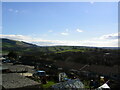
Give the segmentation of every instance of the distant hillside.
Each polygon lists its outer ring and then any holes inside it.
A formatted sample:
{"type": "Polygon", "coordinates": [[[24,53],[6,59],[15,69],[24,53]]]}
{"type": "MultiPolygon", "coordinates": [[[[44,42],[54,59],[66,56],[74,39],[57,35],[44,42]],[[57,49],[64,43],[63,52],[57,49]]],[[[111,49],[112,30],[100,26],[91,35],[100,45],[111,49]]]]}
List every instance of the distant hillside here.
{"type": "Polygon", "coordinates": [[[12,40],[4,38],[1,38],[2,42],[2,48],[3,52],[15,51],[20,52],[53,52],[57,53],[72,52],[83,52],[92,47],[78,46],[38,46],[34,44],[29,43],[21,41],[12,40]]]}
{"type": "Polygon", "coordinates": [[[32,48],[38,47],[38,46],[34,44],[28,43],[21,41],[12,40],[4,38],[0,38],[0,42],[1,40],[0,45],[2,48],[2,53],[8,53],[10,51],[14,51],[19,52],[28,51],[32,48]]]}
{"type": "Polygon", "coordinates": [[[32,44],[21,41],[12,40],[4,38],[0,39],[2,40],[2,47],[36,47],[37,45],[32,44]]]}
{"type": "Polygon", "coordinates": [[[120,47],[102,47],[100,48],[107,49],[111,49],[115,50],[116,49],[120,49],[120,47]]]}
{"type": "Polygon", "coordinates": [[[32,64],[36,62],[35,60],[41,61],[58,61],[73,62],[85,64],[94,64],[105,65],[109,65],[107,66],[118,64],[118,50],[100,48],[94,47],[78,46],[39,46],[32,44],[21,41],[17,41],[3,38],[2,41],[2,54],[7,54],[12,51],[17,53],[17,54],[22,56],[24,58],[20,59],[27,62],[31,62],[32,64]]]}
{"type": "Polygon", "coordinates": [[[47,53],[51,52],[58,53],[73,52],[82,52],[91,51],[103,49],[112,49],[110,48],[101,48],[93,47],[79,46],[38,46],[34,44],[29,43],[21,41],[12,40],[4,38],[1,38],[0,40],[2,40],[2,46],[1,44],[3,53],[6,52],[4,53],[11,51],[21,52],[19,53],[24,52],[47,52],[47,53]]]}

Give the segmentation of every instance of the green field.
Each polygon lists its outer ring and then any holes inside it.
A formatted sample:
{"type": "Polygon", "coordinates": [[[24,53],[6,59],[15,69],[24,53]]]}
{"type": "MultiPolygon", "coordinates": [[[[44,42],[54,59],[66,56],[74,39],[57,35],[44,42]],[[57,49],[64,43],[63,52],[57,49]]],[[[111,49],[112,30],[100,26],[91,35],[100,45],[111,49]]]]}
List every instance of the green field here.
{"type": "Polygon", "coordinates": [[[42,84],[41,87],[44,88],[50,88],[52,85],[57,84],[53,81],[47,81],[47,84],[42,84]]]}

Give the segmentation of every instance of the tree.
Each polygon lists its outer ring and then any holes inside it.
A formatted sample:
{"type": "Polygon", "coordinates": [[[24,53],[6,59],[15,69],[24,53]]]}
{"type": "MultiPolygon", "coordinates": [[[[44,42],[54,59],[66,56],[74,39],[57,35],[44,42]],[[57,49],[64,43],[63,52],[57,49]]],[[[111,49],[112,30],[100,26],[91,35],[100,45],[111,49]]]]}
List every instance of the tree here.
{"type": "Polygon", "coordinates": [[[17,54],[16,52],[12,51],[10,52],[9,52],[7,56],[8,56],[9,60],[10,59],[16,60],[18,55],[17,54]]]}

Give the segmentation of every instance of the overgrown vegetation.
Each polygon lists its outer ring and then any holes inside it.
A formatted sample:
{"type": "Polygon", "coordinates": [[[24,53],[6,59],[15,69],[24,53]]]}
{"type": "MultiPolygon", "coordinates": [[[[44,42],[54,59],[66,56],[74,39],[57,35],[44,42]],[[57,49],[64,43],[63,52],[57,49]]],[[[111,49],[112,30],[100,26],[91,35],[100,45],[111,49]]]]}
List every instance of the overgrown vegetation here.
{"type": "MultiPolygon", "coordinates": [[[[36,45],[23,42],[10,40],[6,39],[3,39],[3,48],[2,46],[3,53],[6,52],[4,53],[8,52],[9,54],[14,51],[14,53],[16,53],[20,56],[22,56],[18,59],[24,62],[31,62],[31,64],[33,64],[37,62],[44,61],[51,61],[53,62],[58,61],[77,62],[75,63],[88,64],[103,65],[110,66],[117,65],[119,62],[118,58],[118,54],[120,51],[117,49],[107,49],[92,47],[75,46],[54,46],[44,47],[36,46],[36,45]]],[[[16,57],[17,59],[19,58],[17,57],[16,57]]],[[[14,54],[13,56],[15,56],[14,54]]]]}
{"type": "MultiPolygon", "coordinates": [[[[86,65],[90,66],[95,65],[94,68],[94,70],[96,66],[102,66],[111,67],[111,68],[116,65],[119,66],[120,62],[119,57],[120,50],[119,49],[99,48],[93,47],[75,46],[48,46],[44,47],[42,46],[38,46],[31,44],[23,42],[10,40],[6,39],[3,39],[2,53],[4,54],[5,52],[9,58],[10,59],[16,60],[21,62],[24,64],[31,65],[35,66],[35,69],[38,65],[41,70],[45,70],[45,71],[54,78],[51,78],[55,80],[51,81],[48,81],[48,83],[44,85],[42,85],[43,88],[47,88],[56,83],[53,81],[56,80],[57,77],[56,76],[52,76],[54,74],[55,75],[59,74],[58,73],[58,67],[60,67],[64,68],[64,71],[67,72],[68,70],[73,68],[81,65],[86,65]]],[[[89,83],[88,81],[84,81],[86,88],[89,88],[89,83]]],[[[77,68],[78,70],[81,68],[77,68]]],[[[119,74],[120,72],[116,73],[119,74]]],[[[91,69],[87,70],[90,71],[90,70],[91,69]]],[[[107,72],[106,70],[105,72],[107,72]]],[[[118,70],[118,67],[117,68],[118,70]]]]}
{"type": "Polygon", "coordinates": [[[53,81],[47,81],[47,84],[41,84],[41,87],[44,88],[50,88],[52,85],[57,84],[53,81]]]}

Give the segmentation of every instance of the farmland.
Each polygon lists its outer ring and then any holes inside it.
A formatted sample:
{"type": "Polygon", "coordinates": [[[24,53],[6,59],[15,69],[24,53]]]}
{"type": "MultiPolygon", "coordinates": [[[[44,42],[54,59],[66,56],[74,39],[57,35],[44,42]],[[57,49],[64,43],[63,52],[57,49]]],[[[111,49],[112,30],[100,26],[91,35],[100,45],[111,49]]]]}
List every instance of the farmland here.
{"type": "MultiPolygon", "coordinates": [[[[53,78],[49,78],[48,83],[49,84],[43,85],[40,86],[45,87],[50,87],[48,86],[58,82],[58,78],[59,68],[62,68],[62,72],[66,72],[68,76],[72,78],[70,71],[73,70],[72,72],[74,73],[74,77],[77,77],[85,83],[86,85],[85,87],[87,88],[90,86],[86,83],[89,83],[91,78],[94,79],[95,76],[100,76],[102,75],[106,77],[112,81],[110,82],[118,82],[117,79],[118,81],[120,71],[119,70],[119,64],[118,55],[120,51],[118,49],[102,48],[95,47],[77,46],[39,46],[21,41],[18,41],[6,39],[2,39],[2,51],[3,57],[18,62],[12,64],[16,64],[19,62],[23,65],[33,66],[36,70],[42,70],[47,71],[45,72],[53,78]],[[87,72],[87,77],[86,75],[87,72]]],[[[111,87],[116,87],[117,85],[110,84],[111,87]]]]}

